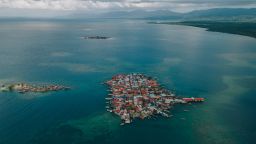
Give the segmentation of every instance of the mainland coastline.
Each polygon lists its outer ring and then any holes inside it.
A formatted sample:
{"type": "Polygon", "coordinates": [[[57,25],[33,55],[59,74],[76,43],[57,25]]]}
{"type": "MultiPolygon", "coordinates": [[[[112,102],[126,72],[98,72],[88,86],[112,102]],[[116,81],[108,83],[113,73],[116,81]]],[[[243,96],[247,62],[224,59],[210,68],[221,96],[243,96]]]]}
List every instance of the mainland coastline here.
{"type": "Polygon", "coordinates": [[[235,34],[239,35],[248,36],[254,38],[256,38],[256,23],[252,22],[235,22],[237,21],[231,22],[213,21],[183,21],[179,22],[148,22],[151,24],[160,24],[177,25],[192,26],[194,27],[205,28],[208,30],[206,31],[216,32],[220,32],[224,33],[235,34]]]}

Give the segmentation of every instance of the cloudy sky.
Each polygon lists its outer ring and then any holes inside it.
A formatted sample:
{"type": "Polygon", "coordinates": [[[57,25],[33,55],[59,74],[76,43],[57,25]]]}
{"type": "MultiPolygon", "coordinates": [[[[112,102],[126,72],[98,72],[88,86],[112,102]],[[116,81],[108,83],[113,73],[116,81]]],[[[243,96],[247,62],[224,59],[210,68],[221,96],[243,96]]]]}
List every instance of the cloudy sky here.
{"type": "Polygon", "coordinates": [[[135,9],[154,10],[160,9],[171,10],[177,12],[188,12],[194,10],[206,9],[213,8],[256,8],[256,0],[0,0],[0,16],[16,15],[24,13],[30,14],[33,11],[34,14],[39,13],[43,13],[45,10],[48,13],[68,13],[76,11],[85,11],[89,12],[98,11],[121,10],[131,10],[135,9]]]}

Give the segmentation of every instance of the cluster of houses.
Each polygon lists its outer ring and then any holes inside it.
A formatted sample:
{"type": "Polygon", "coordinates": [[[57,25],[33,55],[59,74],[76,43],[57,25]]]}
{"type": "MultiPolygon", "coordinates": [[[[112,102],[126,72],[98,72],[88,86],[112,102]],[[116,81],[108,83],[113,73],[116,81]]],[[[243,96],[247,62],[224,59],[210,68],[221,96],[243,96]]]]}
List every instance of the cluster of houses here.
{"type": "Polygon", "coordinates": [[[68,90],[71,88],[69,87],[57,85],[52,85],[40,86],[32,85],[24,83],[14,83],[16,84],[2,85],[0,88],[1,91],[15,91],[20,93],[35,92],[42,92],[40,93],[44,92],[57,91],[64,90],[68,90]]]}
{"type": "Polygon", "coordinates": [[[107,81],[106,83],[109,87],[110,93],[106,99],[110,101],[108,101],[107,111],[112,112],[116,114],[120,117],[122,121],[121,125],[132,122],[132,120],[138,118],[143,119],[151,117],[157,114],[167,117],[170,117],[169,110],[173,104],[178,103],[184,103],[200,101],[204,101],[204,98],[185,98],[183,99],[176,96],[172,92],[165,89],[158,84],[156,80],[151,77],[146,76],[142,74],[136,73],[131,74],[121,74],[113,76],[111,80],[107,81]]]}

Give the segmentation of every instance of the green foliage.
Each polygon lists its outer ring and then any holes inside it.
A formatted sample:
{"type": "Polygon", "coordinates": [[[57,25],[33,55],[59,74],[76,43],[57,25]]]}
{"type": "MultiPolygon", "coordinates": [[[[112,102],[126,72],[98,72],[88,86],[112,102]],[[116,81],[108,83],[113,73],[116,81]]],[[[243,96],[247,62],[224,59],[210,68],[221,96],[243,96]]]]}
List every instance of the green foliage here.
{"type": "Polygon", "coordinates": [[[252,22],[228,22],[210,21],[185,21],[181,22],[175,22],[157,23],[160,24],[164,24],[179,25],[183,25],[192,26],[196,27],[205,28],[209,31],[220,32],[242,35],[256,38],[256,23],[252,22]]]}

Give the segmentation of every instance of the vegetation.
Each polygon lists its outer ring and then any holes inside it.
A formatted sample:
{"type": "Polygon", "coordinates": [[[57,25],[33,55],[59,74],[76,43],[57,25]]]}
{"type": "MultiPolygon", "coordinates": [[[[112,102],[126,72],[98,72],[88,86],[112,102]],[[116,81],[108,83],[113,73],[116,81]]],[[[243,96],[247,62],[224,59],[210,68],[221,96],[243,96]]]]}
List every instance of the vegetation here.
{"type": "Polygon", "coordinates": [[[170,22],[156,23],[159,24],[164,24],[181,25],[193,26],[195,27],[206,28],[208,31],[221,32],[235,34],[237,34],[251,37],[256,38],[256,23],[250,22],[229,22],[211,21],[185,21],[183,22],[170,22]]]}

